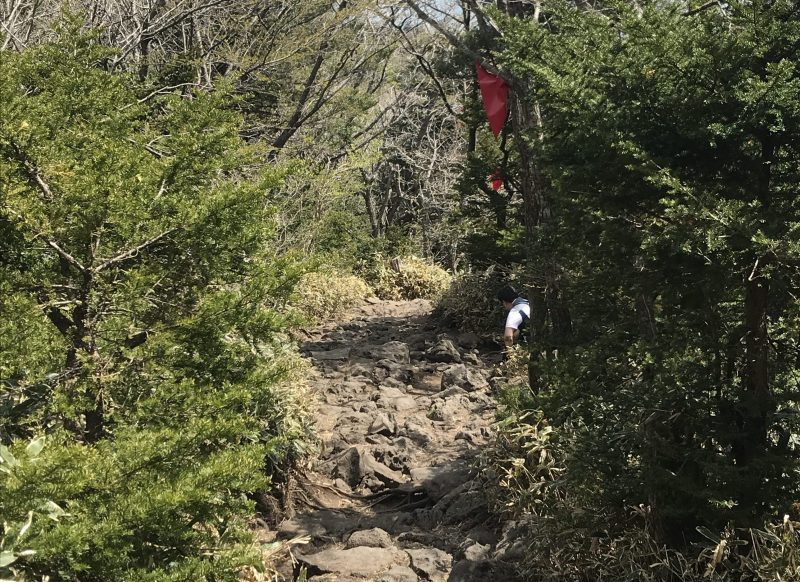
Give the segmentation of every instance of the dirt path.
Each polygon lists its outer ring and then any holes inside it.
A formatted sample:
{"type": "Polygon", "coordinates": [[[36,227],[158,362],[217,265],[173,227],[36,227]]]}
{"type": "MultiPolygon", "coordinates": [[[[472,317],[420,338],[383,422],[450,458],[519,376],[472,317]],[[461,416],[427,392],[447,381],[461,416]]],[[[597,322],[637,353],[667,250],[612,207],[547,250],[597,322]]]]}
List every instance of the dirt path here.
{"type": "Polygon", "coordinates": [[[508,525],[504,531],[490,520],[481,486],[474,478],[473,460],[489,436],[496,409],[488,382],[491,368],[477,350],[478,338],[473,335],[439,331],[429,318],[431,307],[427,301],[394,302],[374,301],[351,312],[345,322],[320,328],[301,348],[314,364],[314,382],[322,398],[316,423],[323,450],[312,472],[301,478],[293,496],[298,513],[278,526],[280,539],[308,536],[310,542],[295,549],[294,576],[305,566],[309,581],[452,582],[514,580],[505,561],[520,550],[508,525]]]}

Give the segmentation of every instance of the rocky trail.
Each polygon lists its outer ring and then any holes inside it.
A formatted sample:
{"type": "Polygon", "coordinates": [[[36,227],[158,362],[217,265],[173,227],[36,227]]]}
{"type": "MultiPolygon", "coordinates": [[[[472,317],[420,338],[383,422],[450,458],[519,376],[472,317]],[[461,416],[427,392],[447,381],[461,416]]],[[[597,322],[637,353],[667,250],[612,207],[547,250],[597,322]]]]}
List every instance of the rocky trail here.
{"type": "Polygon", "coordinates": [[[349,313],[345,321],[315,329],[302,348],[315,367],[312,378],[321,398],[316,420],[322,450],[311,471],[299,478],[292,491],[296,513],[277,527],[278,540],[303,538],[307,543],[294,546],[293,559],[285,564],[283,574],[290,580],[304,569],[309,581],[440,582],[514,581],[509,561],[521,551],[512,527],[494,522],[487,511],[483,489],[473,462],[490,435],[496,407],[490,387],[492,356],[480,354],[478,336],[439,329],[430,318],[431,304],[423,300],[397,302],[373,300],[349,313]]]}

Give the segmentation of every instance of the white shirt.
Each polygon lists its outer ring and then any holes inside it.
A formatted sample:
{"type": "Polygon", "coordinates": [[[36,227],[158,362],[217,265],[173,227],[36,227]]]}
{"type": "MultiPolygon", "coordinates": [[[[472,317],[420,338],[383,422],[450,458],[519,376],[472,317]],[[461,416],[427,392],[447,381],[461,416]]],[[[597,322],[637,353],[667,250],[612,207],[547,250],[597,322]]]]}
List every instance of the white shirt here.
{"type": "Polygon", "coordinates": [[[521,302],[512,306],[507,316],[505,327],[518,330],[523,321],[523,313],[530,319],[530,305],[526,302],[521,302]]]}

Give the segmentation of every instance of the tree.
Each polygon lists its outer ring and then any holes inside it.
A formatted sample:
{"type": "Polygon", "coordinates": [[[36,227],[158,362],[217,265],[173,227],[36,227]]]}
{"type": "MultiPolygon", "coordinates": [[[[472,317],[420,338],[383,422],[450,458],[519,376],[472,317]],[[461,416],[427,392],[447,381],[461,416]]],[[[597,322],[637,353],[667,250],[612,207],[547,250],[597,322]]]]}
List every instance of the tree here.
{"type": "Polygon", "coordinates": [[[50,502],[66,512],[58,521],[48,521],[37,508],[27,544],[36,553],[13,565],[26,575],[93,580],[236,580],[239,567],[259,561],[244,526],[254,507],[244,494],[268,487],[267,458],[274,467],[294,451],[301,433],[300,408],[279,384],[289,371],[279,335],[286,322],[277,310],[291,290],[291,266],[273,256],[270,195],[281,179],[274,172],[244,179],[258,152],[242,144],[238,134],[242,123],[225,88],[136,98],[137,85],[129,75],[106,71],[110,51],[71,24],[61,29],[58,40],[0,60],[0,91],[4,95],[0,129],[0,227],[4,233],[0,310],[2,439],[18,452],[17,439],[45,436],[47,444],[38,459],[0,477],[0,511],[9,522],[21,522],[28,511],[50,502]]]}
{"type": "Polygon", "coordinates": [[[609,509],[642,503],[652,505],[660,538],[676,545],[691,537],[698,524],[720,528],[729,520],[746,527],[785,510],[798,493],[795,436],[797,432],[795,371],[798,323],[794,300],[798,271],[795,239],[798,123],[797,24],[791,3],[731,3],[694,12],[681,5],[635,7],[620,3],[597,10],[577,9],[564,2],[545,4],[546,26],[510,18],[502,23],[505,48],[500,60],[535,90],[531,97],[542,105],[543,137],[536,151],[554,187],[552,249],[569,274],[569,305],[575,321],[576,341],[546,367],[548,391],[540,402],[549,418],[564,429],[572,451],[570,473],[578,490],[601,496],[609,509]]]}

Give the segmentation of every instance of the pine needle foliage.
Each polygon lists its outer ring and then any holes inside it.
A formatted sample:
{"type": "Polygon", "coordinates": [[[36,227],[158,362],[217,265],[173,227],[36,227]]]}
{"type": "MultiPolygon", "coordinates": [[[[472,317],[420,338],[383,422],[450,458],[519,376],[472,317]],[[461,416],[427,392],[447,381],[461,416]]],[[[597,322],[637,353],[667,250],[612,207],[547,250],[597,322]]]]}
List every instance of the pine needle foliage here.
{"type": "MultiPolygon", "coordinates": [[[[561,272],[563,298],[571,317],[572,333],[564,337],[546,321],[536,338],[543,389],[534,402],[558,435],[565,469],[559,481],[579,508],[591,508],[601,545],[626,526],[630,507],[647,507],[647,528],[657,542],[678,549],[703,540],[698,528],[719,532],[727,527],[762,528],[764,523],[779,523],[800,494],[797,350],[800,321],[796,298],[800,281],[797,190],[800,153],[800,26],[794,1],[707,3],[702,9],[685,2],[601,3],[544,2],[539,21],[497,17],[503,28],[498,59],[541,112],[541,123],[526,135],[539,171],[549,179],[544,191],[553,218],[531,240],[533,266],[549,261],[561,272]]],[[[741,572],[729,579],[751,579],[741,572]]]]}
{"type": "Polygon", "coordinates": [[[76,23],[66,22],[55,41],[0,58],[0,230],[2,234],[0,268],[0,437],[18,458],[30,438],[44,437],[46,444],[35,459],[0,473],[0,516],[11,525],[33,517],[23,548],[31,551],[8,566],[20,580],[236,580],[239,568],[259,564],[259,553],[246,527],[254,507],[246,494],[269,487],[268,466],[275,469],[300,454],[305,428],[300,397],[289,383],[295,363],[287,356],[282,333],[288,323],[280,310],[292,289],[294,268],[273,254],[270,195],[282,182],[278,172],[261,173],[253,180],[255,153],[238,138],[241,120],[225,87],[213,91],[142,95],[132,77],[107,71],[110,54],[76,23]]]}

